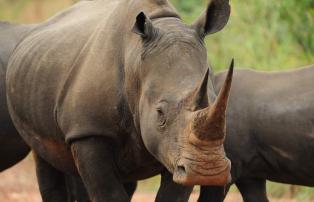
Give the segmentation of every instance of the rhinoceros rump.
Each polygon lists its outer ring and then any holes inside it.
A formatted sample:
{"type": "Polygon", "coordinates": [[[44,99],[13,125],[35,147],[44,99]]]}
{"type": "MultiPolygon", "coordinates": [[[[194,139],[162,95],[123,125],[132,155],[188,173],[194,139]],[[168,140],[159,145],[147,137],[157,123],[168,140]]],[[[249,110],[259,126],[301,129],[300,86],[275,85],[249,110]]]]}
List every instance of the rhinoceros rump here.
{"type": "MultiPolygon", "coordinates": [[[[29,23],[28,25],[22,24],[17,24],[5,22],[0,22],[0,92],[0,173],[21,161],[30,151],[29,147],[18,133],[13,124],[8,111],[6,99],[6,95],[5,80],[8,62],[10,56],[19,42],[29,33],[37,26],[29,23]]],[[[68,194],[68,201],[87,201],[88,196],[87,195],[84,187],[79,177],[75,176],[67,175],[66,179],[68,194]]],[[[132,190],[132,187],[129,186],[125,188],[128,190],[132,190]]],[[[184,193],[190,193],[188,192],[184,190],[184,193]]]]}
{"type": "Polygon", "coordinates": [[[8,111],[6,99],[6,92],[5,85],[7,65],[11,54],[18,43],[34,26],[32,25],[18,25],[4,22],[0,22],[0,87],[0,144],[1,142],[0,151],[0,172],[12,166],[21,160],[29,153],[30,149],[28,146],[19,135],[12,122],[8,111]]]}
{"type": "Polygon", "coordinates": [[[173,7],[165,0],[123,0],[119,1],[96,0],[80,2],[38,26],[20,43],[10,59],[7,75],[7,93],[9,110],[13,121],[20,134],[35,153],[38,180],[43,200],[63,201],[65,196],[63,188],[64,181],[60,179],[63,173],[79,173],[93,201],[125,201],[129,199],[122,185],[128,182],[150,177],[160,172],[164,165],[174,176],[174,181],[186,185],[202,184],[225,185],[229,177],[230,163],[225,157],[222,145],[224,137],[225,111],[232,74],[232,68],[220,95],[216,100],[212,83],[208,81],[208,64],[203,40],[206,34],[217,32],[225,26],[230,14],[230,8],[227,0],[215,0],[211,2],[206,12],[191,26],[183,24],[173,7]],[[199,126],[211,130],[212,134],[201,134],[202,129],[195,128],[199,126]]]}

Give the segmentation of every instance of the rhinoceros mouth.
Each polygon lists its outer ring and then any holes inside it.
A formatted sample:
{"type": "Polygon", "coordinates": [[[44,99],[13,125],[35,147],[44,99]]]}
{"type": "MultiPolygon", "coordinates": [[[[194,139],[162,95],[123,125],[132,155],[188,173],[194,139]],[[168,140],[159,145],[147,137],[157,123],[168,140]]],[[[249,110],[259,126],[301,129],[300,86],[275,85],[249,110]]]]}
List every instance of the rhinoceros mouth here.
{"type": "Polygon", "coordinates": [[[210,167],[205,165],[203,169],[199,169],[199,165],[196,164],[198,163],[192,162],[180,161],[177,165],[174,171],[173,175],[173,179],[176,183],[186,185],[206,185],[223,186],[231,182],[231,176],[230,172],[231,168],[231,164],[229,159],[225,159],[225,162],[221,165],[217,167],[210,167]]]}

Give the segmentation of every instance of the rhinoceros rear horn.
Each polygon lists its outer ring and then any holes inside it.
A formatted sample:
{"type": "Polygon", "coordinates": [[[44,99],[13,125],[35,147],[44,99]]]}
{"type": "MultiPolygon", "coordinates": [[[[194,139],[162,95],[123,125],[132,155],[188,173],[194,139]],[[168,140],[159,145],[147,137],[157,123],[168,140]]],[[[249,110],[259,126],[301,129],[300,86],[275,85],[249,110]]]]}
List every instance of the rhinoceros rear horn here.
{"type": "Polygon", "coordinates": [[[208,86],[209,70],[208,68],[200,84],[190,97],[188,97],[188,104],[190,108],[194,111],[207,107],[209,103],[208,98],[208,92],[207,90],[208,86]]]}
{"type": "Polygon", "coordinates": [[[219,31],[224,28],[228,21],[230,16],[230,9],[229,0],[211,0],[205,13],[201,16],[199,18],[192,26],[194,27],[201,37],[205,37],[208,34],[212,34],[219,31]]]}
{"type": "Polygon", "coordinates": [[[155,28],[154,28],[152,23],[150,19],[142,12],[141,12],[137,15],[136,20],[136,21],[133,27],[132,31],[137,34],[141,36],[143,39],[147,39],[151,38],[154,34],[155,28]]]}
{"type": "Polygon", "coordinates": [[[229,95],[231,87],[233,74],[234,64],[234,60],[232,60],[226,79],[223,86],[220,91],[214,103],[210,106],[198,112],[193,125],[194,134],[201,140],[210,140],[223,139],[225,135],[226,112],[229,95]]]}

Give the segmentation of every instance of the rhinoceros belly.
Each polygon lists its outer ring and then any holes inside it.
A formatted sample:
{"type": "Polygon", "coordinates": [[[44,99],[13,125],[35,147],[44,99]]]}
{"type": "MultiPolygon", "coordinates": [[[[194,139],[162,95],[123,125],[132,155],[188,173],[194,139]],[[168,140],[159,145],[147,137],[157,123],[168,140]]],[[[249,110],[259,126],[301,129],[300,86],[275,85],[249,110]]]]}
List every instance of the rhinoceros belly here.
{"type": "Polygon", "coordinates": [[[313,134],[304,135],[304,134],[292,143],[280,144],[267,144],[259,145],[257,150],[258,152],[258,158],[251,162],[250,167],[253,169],[249,172],[250,177],[267,179],[272,181],[284,183],[310,186],[314,186],[314,163],[313,159],[314,149],[314,138],[313,134]]]}

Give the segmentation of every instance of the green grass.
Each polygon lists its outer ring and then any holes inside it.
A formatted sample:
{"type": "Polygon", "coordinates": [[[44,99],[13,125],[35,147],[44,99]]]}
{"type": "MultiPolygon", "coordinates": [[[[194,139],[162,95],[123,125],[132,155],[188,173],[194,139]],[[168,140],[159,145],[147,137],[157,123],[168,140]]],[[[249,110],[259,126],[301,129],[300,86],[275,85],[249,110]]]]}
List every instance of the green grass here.
{"type": "Polygon", "coordinates": [[[289,197],[293,198],[298,202],[313,202],[314,200],[314,189],[310,187],[296,186],[285,185],[272,182],[268,182],[267,185],[267,193],[274,198],[289,197]]]}
{"type": "MultiPolygon", "coordinates": [[[[314,189],[310,187],[294,186],[287,185],[271,182],[267,182],[267,193],[269,197],[276,198],[284,198],[282,197],[289,198],[294,198],[296,202],[313,202],[314,200],[314,189]]],[[[140,181],[138,184],[138,189],[136,190],[143,192],[156,192],[158,189],[160,182],[160,176],[156,176],[147,180],[140,181]]],[[[230,192],[238,192],[238,190],[234,184],[230,189],[230,192]]],[[[195,187],[196,190],[199,190],[199,187],[195,187]]]]}
{"type": "Polygon", "coordinates": [[[297,201],[304,202],[313,202],[314,200],[314,192],[313,188],[307,187],[299,187],[296,192],[294,198],[298,199],[297,200],[297,201]]]}
{"type": "Polygon", "coordinates": [[[267,182],[267,191],[268,195],[273,197],[276,198],[283,198],[281,197],[292,195],[290,188],[290,186],[288,185],[284,185],[276,183],[271,182],[267,182]]]}
{"type": "Polygon", "coordinates": [[[160,175],[159,175],[157,176],[156,176],[147,180],[143,180],[138,182],[138,185],[137,190],[144,192],[156,192],[156,189],[157,191],[160,184],[160,175]]]}

